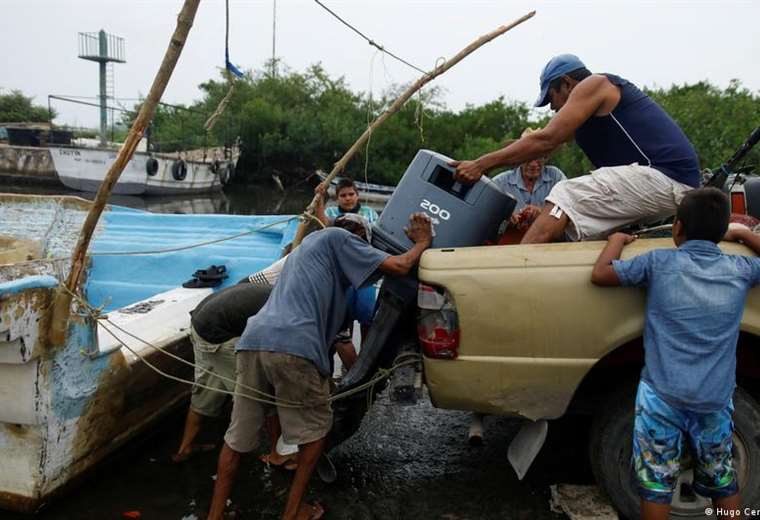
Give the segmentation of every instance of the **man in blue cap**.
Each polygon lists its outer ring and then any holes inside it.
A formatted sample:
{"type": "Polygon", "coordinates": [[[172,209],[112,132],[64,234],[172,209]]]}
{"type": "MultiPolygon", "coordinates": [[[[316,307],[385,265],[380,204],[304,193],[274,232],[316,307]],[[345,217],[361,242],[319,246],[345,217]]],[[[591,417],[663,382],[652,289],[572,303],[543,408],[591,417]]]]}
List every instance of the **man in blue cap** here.
{"type": "Polygon", "coordinates": [[[470,161],[454,161],[457,180],[468,183],[475,182],[485,173],[497,167],[518,165],[539,157],[545,157],[564,143],[574,139],[596,168],[590,174],[560,182],[552,189],[540,214],[523,239],[522,243],[544,243],[562,239],[579,240],[602,239],[615,230],[637,222],[656,221],[673,215],[684,194],[700,184],[698,159],[693,147],[681,129],[661,107],[629,81],[612,74],[592,74],[578,57],[569,53],[551,58],[540,76],[541,91],[535,106],[549,105],[556,114],[544,128],[528,135],[505,147],[470,161]]]}

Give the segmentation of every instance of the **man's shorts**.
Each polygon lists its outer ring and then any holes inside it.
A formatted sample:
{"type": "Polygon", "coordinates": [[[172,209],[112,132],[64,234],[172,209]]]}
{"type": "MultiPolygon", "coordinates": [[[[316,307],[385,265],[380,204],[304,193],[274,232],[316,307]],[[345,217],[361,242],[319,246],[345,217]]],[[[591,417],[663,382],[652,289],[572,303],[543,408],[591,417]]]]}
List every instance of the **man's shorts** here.
{"type": "Polygon", "coordinates": [[[693,490],[700,495],[712,499],[730,496],[739,492],[732,460],[733,420],[733,402],[719,412],[699,413],[674,408],[661,399],[645,381],[640,381],[636,399],[636,411],[633,436],[633,461],[638,483],[640,497],[645,501],[670,505],[681,468],[681,462],[684,455],[684,446],[688,447],[694,469],[693,490]]]}
{"type": "Polygon", "coordinates": [[[199,336],[191,326],[191,338],[195,360],[195,383],[192,389],[190,408],[195,412],[206,417],[216,417],[221,416],[225,402],[229,395],[215,390],[233,392],[235,385],[235,355],[234,346],[239,338],[235,338],[223,343],[209,343],[199,336]]]}
{"type": "Polygon", "coordinates": [[[638,222],[644,223],[657,221],[674,215],[677,207],[685,194],[693,188],[673,180],[654,168],[633,164],[623,166],[607,167],[594,170],[590,174],[559,182],[555,185],[545,201],[550,202],[567,214],[570,221],[566,229],[567,238],[573,241],[602,239],[616,230],[638,222]]]}
{"type": "MultiPolygon", "coordinates": [[[[328,400],[330,396],[329,379],[321,376],[312,362],[293,355],[275,352],[237,351],[237,377],[236,394],[256,395],[250,388],[258,389],[276,397],[278,402],[303,404],[299,407],[277,406],[277,411],[282,429],[282,437],[286,444],[303,445],[326,437],[332,426],[332,409],[328,400]]],[[[234,400],[231,422],[225,436],[225,443],[236,452],[246,453],[255,449],[258,444],[259,433],[269,406],[257,401],[236,395],[234,400]]]]}

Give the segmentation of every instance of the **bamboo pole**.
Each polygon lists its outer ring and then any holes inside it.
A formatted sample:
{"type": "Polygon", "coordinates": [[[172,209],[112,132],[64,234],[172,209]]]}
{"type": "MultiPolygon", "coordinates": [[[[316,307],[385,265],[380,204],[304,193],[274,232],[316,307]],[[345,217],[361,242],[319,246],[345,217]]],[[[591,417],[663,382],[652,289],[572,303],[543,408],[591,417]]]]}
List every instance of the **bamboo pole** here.
{"type": "MultiPolygon", "coordinates": [[[[423,75],[394,101],[392,105],[372,122],[364,132],[334,166],[329,174],[321,184],[328,185],[334,177],[343,171],[347,164],[367,141],[374,130],[384,123],[388,118],[394,114],[422,87],[451,68],[480,47],[536,15],[534,10],[527,14],[505,26],[501,26],[489,33],[482,36],[463,49],[452,58],[430,72],[423,75]]],[[[302,218],[293,241],[294,248],[300,244],[304,237],[311,219],[307,218],[302,218]]],[[[309,215],[313,215],[320,196],[316,194],[304,212],[309,215]]]]}
{"type": "Polygon", "coordinates": [[[71,294],[76,291],[86,263],[86,254],[95,228],[112,190],[123,170],[129,162],[154,115],[157,106],[170,79],[182,51],[199,6],[201,0],[185,0],[177,19],[177,24],[159,69],[155,77],[149,93],[131,127],[127,137],[98,191],[84,223],[72,257],[71,269],[66,282],[66,288],[59,288],[56,293],[48,338],[51,346],[60,345],[65,339],[72,298],[71,294]]]}

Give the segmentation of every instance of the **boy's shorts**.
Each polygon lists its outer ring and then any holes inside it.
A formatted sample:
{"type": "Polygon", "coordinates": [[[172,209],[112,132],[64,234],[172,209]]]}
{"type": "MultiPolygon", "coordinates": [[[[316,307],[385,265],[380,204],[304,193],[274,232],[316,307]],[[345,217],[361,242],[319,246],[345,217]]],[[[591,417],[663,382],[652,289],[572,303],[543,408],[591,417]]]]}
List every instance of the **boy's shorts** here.
{"type": "MultiPolygon", "coordinates": [[[[282,403],[300,403],[300,407],[276,406],[282,430],[282,438],[286,444],[303,445],[326,437],[332,426],[332,410],[329,402],[330,392],[329,379],[320,375],[315,365],[310,361],[290,354],[261,351],[237,351],[237,394],[253,395],[252,387],[277,397],[282,403]]],[[[245,453],[252,451],[258,446],[259,431],[263,425],[265,416],[274,407],[236,394],[233,404],[231,422],[225,436],[225,443],[236,452],[245,453]]]]}
{"type": "Polygon", "coordinates": [[[707,413],[698,413],[674,408],[657,396],[654,390],[644,381],[640,381],[637,394],[633,440],[633,462],[639,487],[639,495],[645,501],[670,505],[681,468],[681,463],[684,453],[684,446],[688,446],[694,466],[693,490],[700,495],[712,499],[726,497],[736,494],[738,489],[732,458],[733,423],[732,418],[734,409],[731,401],[723,410],[707,413]]]}

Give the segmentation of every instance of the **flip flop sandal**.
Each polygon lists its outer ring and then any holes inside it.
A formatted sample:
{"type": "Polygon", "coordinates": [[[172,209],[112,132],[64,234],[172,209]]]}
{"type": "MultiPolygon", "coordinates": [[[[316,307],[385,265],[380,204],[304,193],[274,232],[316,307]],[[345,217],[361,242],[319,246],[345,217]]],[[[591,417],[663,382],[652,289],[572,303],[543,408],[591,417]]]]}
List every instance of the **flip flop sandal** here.
{"type": "Polygon", "coordinates": [[[337,471],[334,464],[327,454],[323,453],[317,463],[316,468],[317,473],[321,480],[326,483],[333,483],[337,478],[337,471]]]}
{"type": "Polygon", "coordinates": [[[298,464],[296,458],[293,456],[285,456],[281,463],[276,463],[271,460],[271,454],[264,454],[259,456],[259,460],[267,465],[267,466],[280,467],[289,471],[297,470],[298,464]]]}

